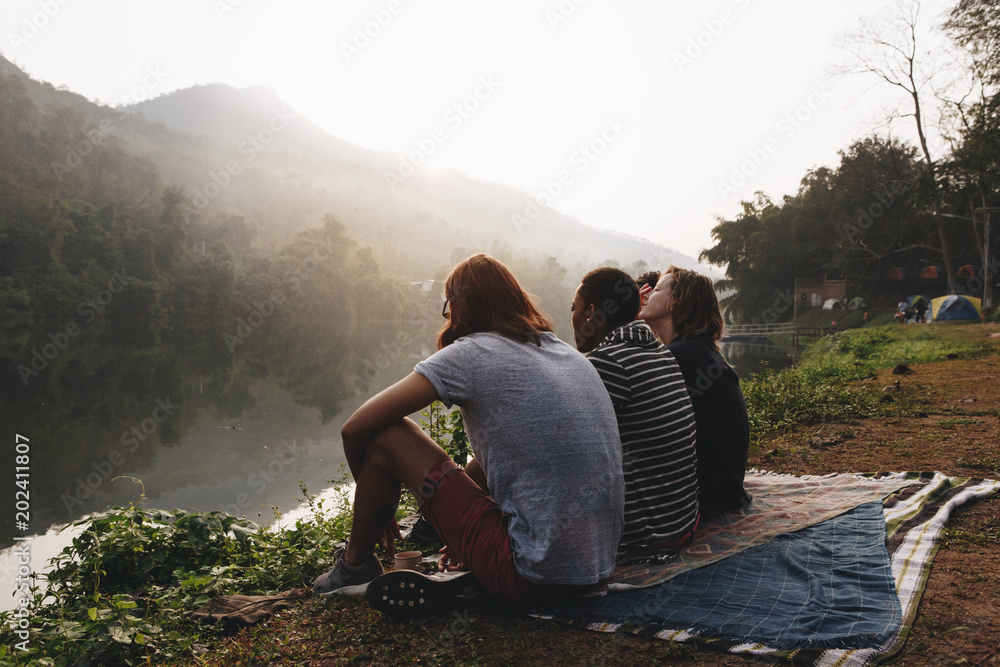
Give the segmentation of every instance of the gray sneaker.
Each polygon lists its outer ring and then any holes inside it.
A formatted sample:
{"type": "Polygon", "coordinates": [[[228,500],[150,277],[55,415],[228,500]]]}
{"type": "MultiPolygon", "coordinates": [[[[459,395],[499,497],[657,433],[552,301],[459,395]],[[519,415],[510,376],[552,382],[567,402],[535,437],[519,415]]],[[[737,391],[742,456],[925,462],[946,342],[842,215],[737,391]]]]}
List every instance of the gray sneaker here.
{"type": "Polygon", "coordinates": [[[346,551],[342,549],[337,555],[334,567],[324,574],[317,577],[313,583],[313,589],[316,594],[327,595],[335,593],[347,595],[361,595],[365,593],[370,582],[384,573],[379,559],[373,555],[357,566],[351,567],[347,565],[344,558],[346,551]]]}

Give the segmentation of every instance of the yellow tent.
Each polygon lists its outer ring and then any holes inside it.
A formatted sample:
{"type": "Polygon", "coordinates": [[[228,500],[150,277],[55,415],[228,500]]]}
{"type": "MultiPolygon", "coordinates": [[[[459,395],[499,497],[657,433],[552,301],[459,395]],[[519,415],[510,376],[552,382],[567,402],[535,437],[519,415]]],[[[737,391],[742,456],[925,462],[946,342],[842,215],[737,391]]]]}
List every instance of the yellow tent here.
{"type": "Polygon", "coordinates": [[[963,295],[948,295],[931,300],[932,321],[968,319],[981,319],[981,300],[977,298],[963,295]]]}

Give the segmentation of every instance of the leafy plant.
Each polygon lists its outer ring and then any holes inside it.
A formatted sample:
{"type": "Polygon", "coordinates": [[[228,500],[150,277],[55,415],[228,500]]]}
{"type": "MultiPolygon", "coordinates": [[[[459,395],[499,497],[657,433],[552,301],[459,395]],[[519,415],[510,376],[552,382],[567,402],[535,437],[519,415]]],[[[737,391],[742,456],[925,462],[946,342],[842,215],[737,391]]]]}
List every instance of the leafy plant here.
{"type": "Polygon", "coordinates": [[[433,440],[447,452],[455,462],[462,466],[467,465],[470,452],[468,438],[465,432],[462,414],[459,410],[449,410],[439,401],[435,401],[419,414],[425,418],[420,420],[420,424],[429,436],[433,440]]]}
{"type": "Polygon", "coordinates": [[[334,516],[325,512],[322,499],[307,497],[313,515],[281,530],[264,530],[249,520],[221,513],[150,510],[138,507],[120,508],[75,523],[83,532],[51,562],[51,570],[31,590],[31,640],[26,651],[16,650],[17,637],[12,630],[13,612],[0,612],[0,664],[90,665],[153,664],[186,658],[195,644],[212,642],[224,628],[192,621],[191,614],[215,595],[268,593],[308,584],[329,565],[337,543],[345,539],[351,522],[342,505],[334,516]]]}

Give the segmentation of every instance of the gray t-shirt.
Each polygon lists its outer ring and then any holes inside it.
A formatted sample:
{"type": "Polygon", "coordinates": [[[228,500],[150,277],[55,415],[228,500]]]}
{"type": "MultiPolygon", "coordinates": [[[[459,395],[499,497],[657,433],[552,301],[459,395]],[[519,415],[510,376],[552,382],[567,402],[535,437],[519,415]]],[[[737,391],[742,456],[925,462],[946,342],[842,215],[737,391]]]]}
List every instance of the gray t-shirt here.
{"type": "Polygon", "coordinates": [[[624,486],[617,418],[601,378],[585,357],[550,333],[541,333],[541,345],[517,342],[493,333],[476,333],[461,338],[415,366],[415,371],[429,380],[445,405],[461,407],[472,450],[485,471],[491,495],[509,519],[508,528],[517,571],[528,580],[538,583],[586,585],[611,575],[623,523],[624,486]]]}

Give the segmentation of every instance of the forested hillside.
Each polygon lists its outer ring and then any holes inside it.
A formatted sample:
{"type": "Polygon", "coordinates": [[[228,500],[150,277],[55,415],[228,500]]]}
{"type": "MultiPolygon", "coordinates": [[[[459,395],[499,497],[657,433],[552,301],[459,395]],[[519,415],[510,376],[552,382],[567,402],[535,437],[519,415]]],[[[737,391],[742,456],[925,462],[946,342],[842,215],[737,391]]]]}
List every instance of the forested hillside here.
{"type": "MultiPolygon", "coordinates": [[[[378,270],[368,251],[358,249],[333,217],[315,219],[317,229],[283,246],[254,249],[255,231],[239,216],[230,213],[194,214],[187,193],[165,181],[150,159],[132,155],[115,134],[114,118],[91,119],[73,108],[43,108],[34,103],[21,79],[0,78],[0,153],[3,157],[0,179],[0,306],[5,326],[39,324],[72,318],[126,318],[132,331],[148,331],[168,321],[174,330],[190,322],[229,321],[284,281],[285,265],[296,260],[303,237],[320,237],[326,248],[323,263],[332,274],[328,279],[341,286],[342,303],[324,302],[317,293],[316,312],[336,312],[342,317],[355,315],[361,304],[353,302],[353,285],[371,285],[378,270]]],[[[378,296],[364,295],[364,308],[382,315],[378,296]]],[[[376,295],[393,292],[375,289],[376,295]]]]}
{"type": "MultiPolygon", "coordinates": [[[[647,242],[591,229],[540,204],[523,192],[496,184],[479,182],[453,170],[417,171],[401,181],[389,183],[386,174],[397,174],[405,157],[369,151],[332,137],[288,107],[267,88],[234,89],[220,84],[193,87],[118,110],[94,104],[75,94],[29,78],[5,60],[0,65],[3,174],[0,204],[0,308],[5,326],[35,326],[73,316],[120,271],[124,277],[121,294],[96,308],[83,307],[89,317],[110,318],[127,314],[130,330],[148,332],[167,325],[173,330],[210,320],[230,322],[267,291],[259,286],[281,280],[282,258],[302,233],[323,227],[341,250],[329,267],[344,296],[354,293],[353,284],[366,284],[378,296],[364,319],[385,319],[378,300],[412,299],[412,289],[399,289],[409,282],[443,278],[448,268],[473,252],[486,251],[508,262],[568,336],[567,306],[578,276],[601,264],[617,264],[636,272],[674,263],[693,267],[695,260],[647,242]]],[[[307,311],[354,317],[360,308],[348,303],[306,302],[307,311]]]]}

